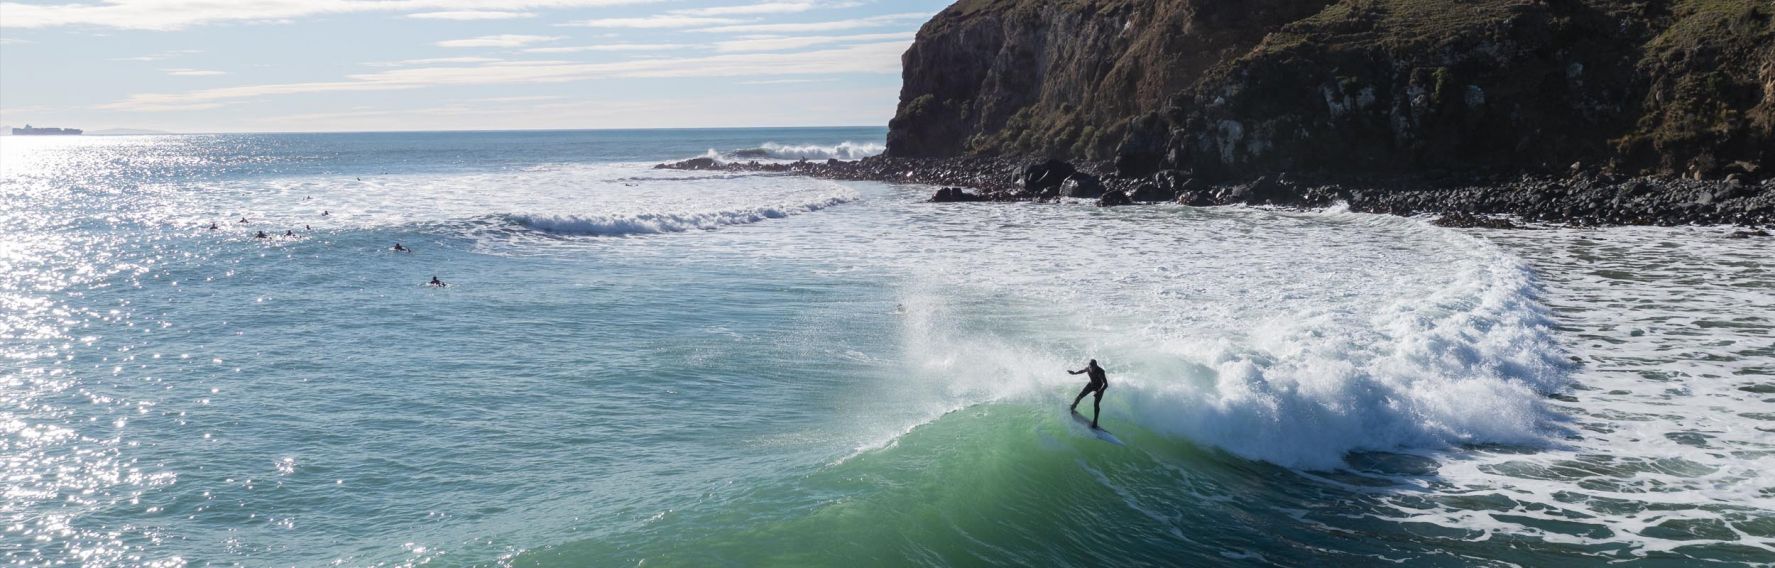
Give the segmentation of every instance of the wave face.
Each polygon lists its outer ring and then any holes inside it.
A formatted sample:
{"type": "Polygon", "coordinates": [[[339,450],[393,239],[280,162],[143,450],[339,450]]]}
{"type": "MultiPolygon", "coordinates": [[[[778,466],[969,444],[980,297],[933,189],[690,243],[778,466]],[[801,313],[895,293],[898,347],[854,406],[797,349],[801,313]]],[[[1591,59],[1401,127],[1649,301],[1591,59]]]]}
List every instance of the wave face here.
{"type": "Polygon", "coordinates": [[[687,212],[638,213],[629,215],[562,215],[516,214],[508,216],[509,220],[530,229],[563,235],[615,236],[685,232],[695,230],[712,230],[727,226],[742,225],[816,211],[855,200],[853,196],[827,195],[796,203],[711,211],[687,212]]]}
{"type": "Polygon", "coordinates": [[[856,160],[881,154],[885,151],[885,145],[877,143],[860,143],[847,141],[833,146],[781,144],[773,142],[767,142],[756,148],[738,150],[724,153],[711,150],[705,156],[723,161],[771,160],[856,160]]]}
{"type": "MultiPolygon", "coordinates": [[[[909,207],[872,225],[835,230],[823,242],[868,234],[867,253],[836,261],[840,271],[859,266],[891,274],[893,349],[862,349],[881,370],[878,384],[838,403],[856,446],[803,477],[755,484],[710,512],[664,512],[630,537],[591,538],[520,555],[527,564],[558,566],[640,559],[663,564],[822,565],[858,558],[888,558],[905,565],[1189,564],[1467,566],[1477,557],[1526,566],[1554,557],[1572,565],[1601,565],[1700,540],[1731,559],[1729,531],[1698,536],[1673,529],[1728,518],[1755,533],[1759,521],[1730,512],[1743,488],[1712,495],[1700,487],[1652,499],[1671,519],[1622,520],[1621,510],[1643,510],[1644,490],[1615,491],[1614,483],[1681,486],[1737,477],[1742,467],[1703,467],[1692,459],[1614,457],[1625,441],[1595,447],[1557,403],[1583,368],[1573,363],[1543,297],[1543,282],[1528,263],[1488,240],[1412,220],[1332,211],[1304,214],[1245,209],[1101,211],[1041,206],[909,207]],[[1064,412],[1083,381],[1063,373],[1098,358],[1111,372],[1102,424],[1130,444],[1124,449],[1099,442],[1076,427],[1064,412]],[[804,510],[781,510],[806,494],[815,496],[804,510]],[[1350,531],[1376,535],[1372,540],[1326,536],[1350,531]]],[[[795,265],[832,249],[776,246],[744,250],[795,265]]],[[[813,346],[842,342],[848,322],[806,332],[813,346]]],[[[1593,427],[1630,432],[1635,422],[1593,427]]]]}

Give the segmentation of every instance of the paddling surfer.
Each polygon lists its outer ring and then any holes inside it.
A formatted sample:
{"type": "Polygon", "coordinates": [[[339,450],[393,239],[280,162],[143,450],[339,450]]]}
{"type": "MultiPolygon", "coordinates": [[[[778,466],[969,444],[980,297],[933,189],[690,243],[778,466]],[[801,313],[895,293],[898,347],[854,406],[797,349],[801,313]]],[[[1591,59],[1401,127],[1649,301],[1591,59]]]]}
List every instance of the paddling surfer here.
{"type": "Polygon", "coordinates": [[[1107,380],[1105,371],[1099,366],[1096,360],[1092,358],[1085,368],[1077,371],[1067,371],[1070,375],[1087,374],[1090,381],[1075,399],[1071,406],[1071,410],[1076,413],[1076,407],[1087,394],[1095,394],[1094,403],[1094,413],[1091,423],[1092,428],[1098,428],[1098,419],[1101,413],[1101,402],[1104,391],[1107,387],[1107,380]]]}

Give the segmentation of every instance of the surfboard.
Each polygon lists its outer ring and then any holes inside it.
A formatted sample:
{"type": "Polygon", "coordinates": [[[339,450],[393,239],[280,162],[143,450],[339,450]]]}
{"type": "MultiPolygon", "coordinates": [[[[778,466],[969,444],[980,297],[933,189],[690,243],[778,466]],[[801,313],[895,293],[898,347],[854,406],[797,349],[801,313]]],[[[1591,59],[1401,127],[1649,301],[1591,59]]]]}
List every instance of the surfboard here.
{"type": "Polygon", "coordinates": [[[1091,420],[1075,410],[1071,412],[1071,416],[1076,423],[1098,439],[1119,446],[1127,445],[1110,432],[1101,428],[1095,428],[1091,426],[1091,420]]]}

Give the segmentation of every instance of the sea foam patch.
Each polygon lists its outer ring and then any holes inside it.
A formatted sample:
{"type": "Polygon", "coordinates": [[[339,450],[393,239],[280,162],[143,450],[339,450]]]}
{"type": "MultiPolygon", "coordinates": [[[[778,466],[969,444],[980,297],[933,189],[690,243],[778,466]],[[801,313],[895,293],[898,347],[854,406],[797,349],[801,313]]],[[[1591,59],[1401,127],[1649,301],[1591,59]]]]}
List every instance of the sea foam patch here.
{"type": "Polygon", "coordinates": [[[508,216],[511,221],[528,228],[561,235],[616,236],[683,232],[697,230],[712,230],[728,226],[748,224],[816,211],[855,200],[855,195],[821,195],[808,197],[800,201],[782,204],[709,211],[655,212],[603,215],[562,215],[516,214],[508,216]]]}

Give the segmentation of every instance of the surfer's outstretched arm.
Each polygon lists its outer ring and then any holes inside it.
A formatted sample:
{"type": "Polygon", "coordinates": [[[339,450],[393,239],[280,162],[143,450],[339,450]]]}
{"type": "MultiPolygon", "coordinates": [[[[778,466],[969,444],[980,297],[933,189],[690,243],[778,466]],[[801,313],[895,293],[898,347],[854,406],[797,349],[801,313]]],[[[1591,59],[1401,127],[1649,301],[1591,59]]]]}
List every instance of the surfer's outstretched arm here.
{"type": "Polygon", "coordinates": [[[1068,370],[1067,372],[1071,375],[1076,375],[1081,374],[1086,372],[1086,370],[1082,370],[1074,371],[1068,370]]]}

